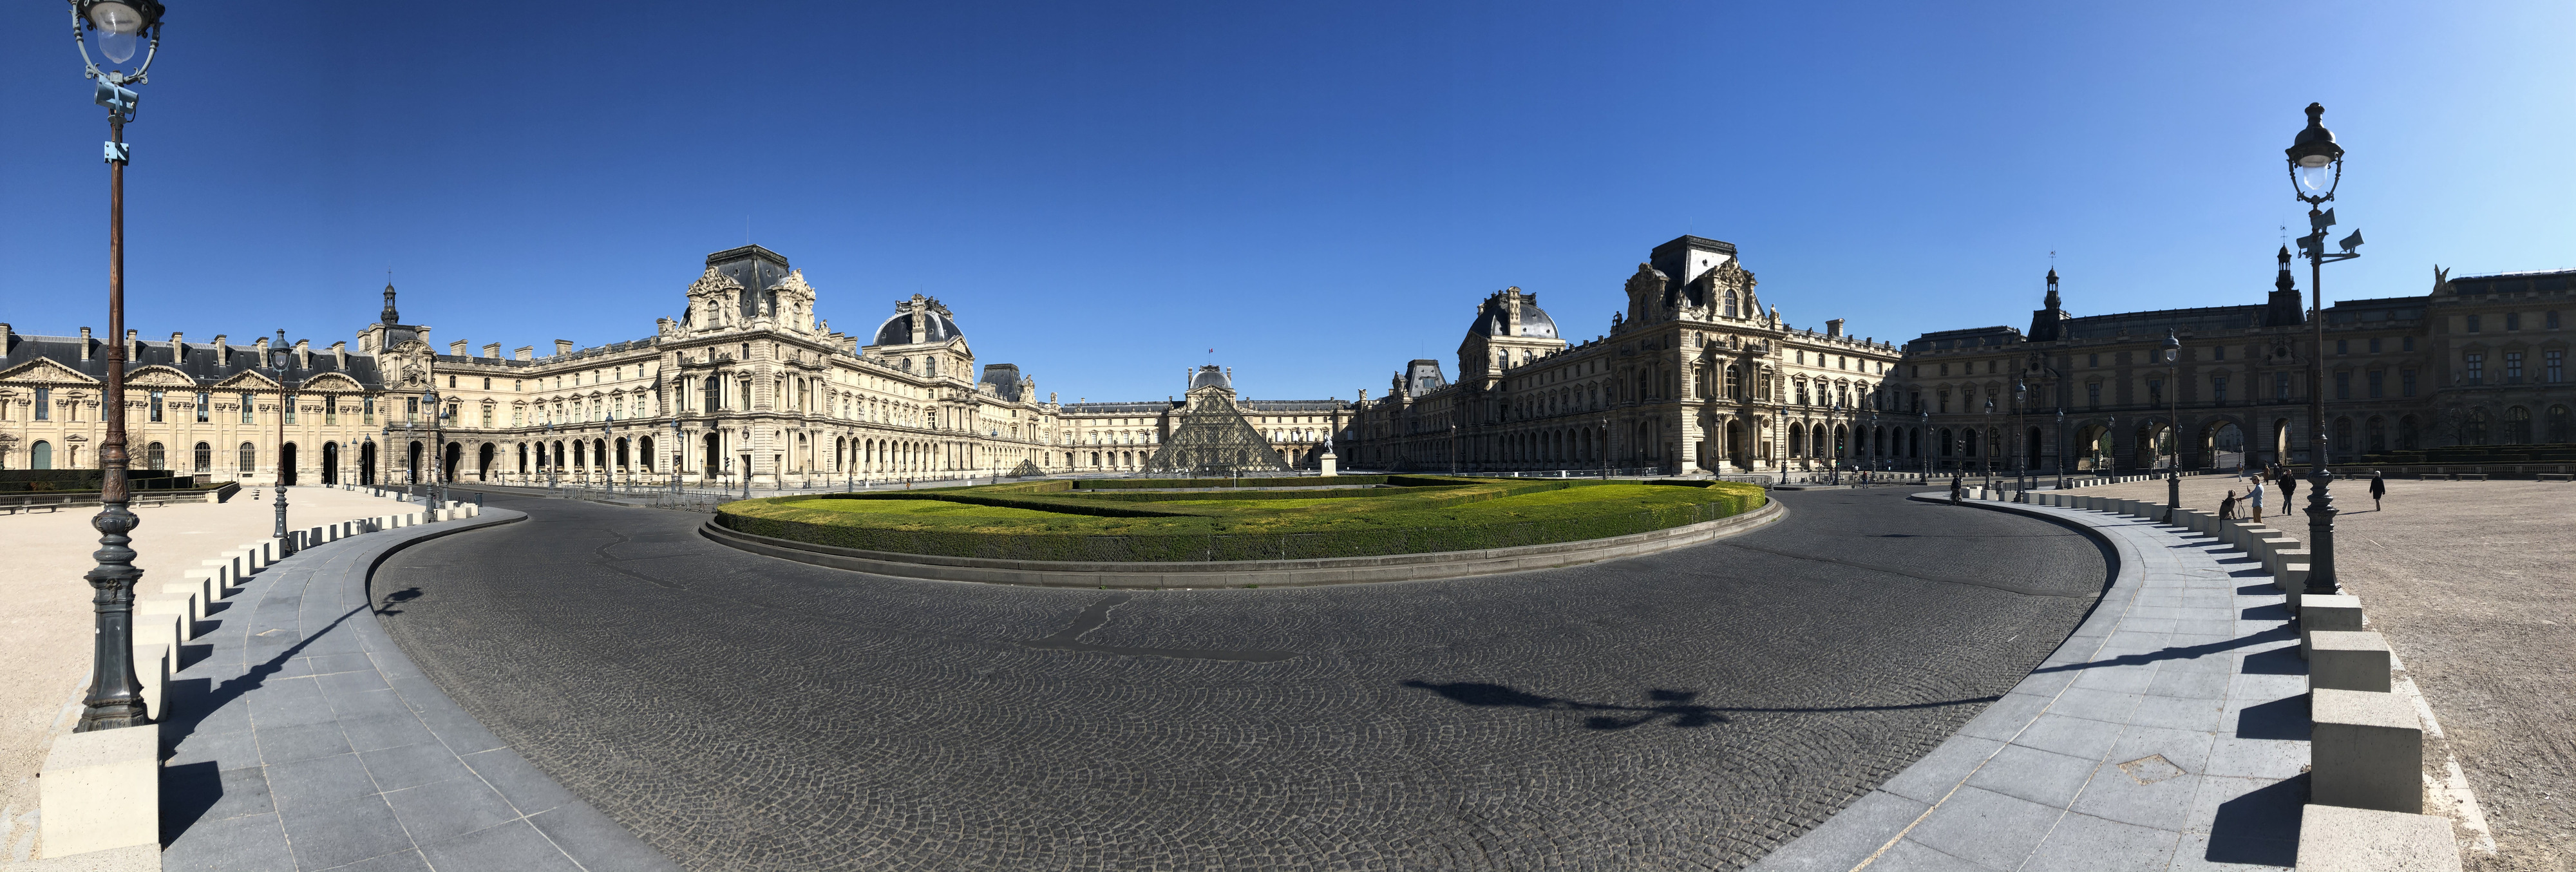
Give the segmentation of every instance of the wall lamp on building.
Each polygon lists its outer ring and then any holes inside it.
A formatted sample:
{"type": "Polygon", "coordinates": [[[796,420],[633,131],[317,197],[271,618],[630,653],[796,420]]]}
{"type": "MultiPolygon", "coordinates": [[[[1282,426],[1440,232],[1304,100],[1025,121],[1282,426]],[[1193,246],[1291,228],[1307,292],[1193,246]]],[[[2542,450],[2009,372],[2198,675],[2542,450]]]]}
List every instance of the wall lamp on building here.
{"type": "Polygon", "coordinates": [[[2313,341],[2309,406],[2311,483],[2309,504],[2305,511],[2310,520],[2311,568],[2302,594],[2340,594],[2334,558],[2333,527],[2335,512],[2329,490],[2333,476],[2328,466],[2331,458],[2324,415],[2325,369],[2324,363],[2325,335],[2321,284],[2323,263],[2353,259],[2363,238],[2357,230],[2339,242],[2341,253],[2329,254],[2324,249],[2326,231],[2335,224],[2333,210],[2318,208],[2333,199],[2339,186],[2345,152],[2322,122],[2323,106],[2314,102],[2304,109],[2309,122],[2285,152],[2297,199],[2309,205],[2308,215],[2313,232],[2296,240],[2304,256],[2311,261],[2313,341]]]}
{"type": "Polygon", "coordinates": [[[84,578],[93,589],[95,643],[91,681],[75,731],[86,732],[153,723],[132,658],[134,587],[143,572],[135,566],[130,534],[140,522],[130,509],[126,428],[125,373],[129,343],[124,341],[122,230],[124,170],[131,153],[121,134],[124,124],[133,119],[139,96],[132,88],[143,84],[160,39],[163,7],[157,0],[75,0],[70,6],[75,44],[84,61],[85,78],[95,81],[94,102],[107,109],[111,136],[103,148],[111,176],[107,353],[103,412],[104,433],[99,450],[102,508],[91,525],[102,534],[94,568],[84,578]],[[106,67],[91,57],[88,36],[94,34],[106,67]],[[129,71],[117,68],[133,58],[140,46],[144,61],[129,71]]]}

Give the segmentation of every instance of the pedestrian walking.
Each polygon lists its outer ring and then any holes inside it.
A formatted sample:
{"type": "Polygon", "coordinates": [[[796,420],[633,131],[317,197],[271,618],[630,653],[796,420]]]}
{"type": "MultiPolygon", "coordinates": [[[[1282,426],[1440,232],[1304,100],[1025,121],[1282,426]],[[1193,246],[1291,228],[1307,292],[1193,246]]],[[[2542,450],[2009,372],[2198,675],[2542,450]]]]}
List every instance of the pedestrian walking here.
{"type": "Polygon", "coordinates": [[[2259,477],[2254,480],[2249,492],[2253,521],[2260,524],[2263,520],[2265,501],[2265,486],[2263,480],[2259,477]]]}
{"type": "Polygon", "coordinates": [[[2374,512],[2379,511],[2381,507],[2381,502],[2386,491],[2383,471],[2374,470],[2369,489],[2369,493],[2374,502],[2374,512]]]}
{"type": "Polygon", "coordinates": [[[2219,520],[2224,521],[2235,519],[2235,508],[2238,501],[2238,496],[2235,490],[2230,489],[2220,504],[2219,513],[2219,520]]]}
{"type": "Polygon", "coordinates": [[[2297,489],[2297,479],[2288,469],[2284,468],[2279,479],[2281,500],[2285,509],[2294,505],[2295,493],[2297,489]]]}
{"type": "Polygon", "coordinates": [[[1964,494],[1964,474],[1955,474],[1951,484],[1949,498],[1952,505],[1956,506],[1960,505],[1964,494]]]}

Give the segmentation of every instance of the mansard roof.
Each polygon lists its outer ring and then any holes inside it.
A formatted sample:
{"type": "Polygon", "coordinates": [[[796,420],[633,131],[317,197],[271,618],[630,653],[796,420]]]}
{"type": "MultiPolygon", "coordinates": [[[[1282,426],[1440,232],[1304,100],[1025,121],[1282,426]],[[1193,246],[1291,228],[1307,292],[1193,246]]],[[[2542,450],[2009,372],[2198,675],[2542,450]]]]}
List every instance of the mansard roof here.
{"type": "MultiPolygon", "coordinates": [[[[215,345],[182,342],[183,350],[174,350],[168,341],[140,341],[135,358],[127,362],[126,372],[130,375],[146,367],[165,367],[184,374],[198,386],[211,386],[246,372],[257,372],[271,380],[295,384],[329,373],[346,375],[367,390],[381,389],[382,381],[375,356],[348,352],[345,368],[327,349],[308,350],[309,366],[299,365],[280,371],[257,367],[260,355],[256,346],[229,345],[230,354],[220,355],[215,345]]],[[[10,334],[5,355],[0,355],[0,372],[40,359],[49,361],[100,382],[106,380],[108,339],[10,334]],[[83,343],[89,343],[88,360],[83,360],[83,343]]]]}

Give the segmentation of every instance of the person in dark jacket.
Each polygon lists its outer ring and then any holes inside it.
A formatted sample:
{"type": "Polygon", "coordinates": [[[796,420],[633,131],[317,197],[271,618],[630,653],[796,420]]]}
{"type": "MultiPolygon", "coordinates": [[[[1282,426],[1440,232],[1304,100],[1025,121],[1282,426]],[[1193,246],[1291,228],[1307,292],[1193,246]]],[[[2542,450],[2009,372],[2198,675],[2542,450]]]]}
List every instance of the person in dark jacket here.
{"type": "Polygon", "coordinates": [[[2297,479],[2290,469],[2283,468],[2277,478],[2280,490],[2280,503],[2285,514],[2296,504],[2293,502],[2297,488],[2297,479]]]}
{"type": "Polygon", "coordinates": [[[2382,471],[2374,470],[2369,487],[2369,493],[2374,502],[2374,511],[2379,511],[2386,491],[2384,480],[2384,475],[2382,471]]]}

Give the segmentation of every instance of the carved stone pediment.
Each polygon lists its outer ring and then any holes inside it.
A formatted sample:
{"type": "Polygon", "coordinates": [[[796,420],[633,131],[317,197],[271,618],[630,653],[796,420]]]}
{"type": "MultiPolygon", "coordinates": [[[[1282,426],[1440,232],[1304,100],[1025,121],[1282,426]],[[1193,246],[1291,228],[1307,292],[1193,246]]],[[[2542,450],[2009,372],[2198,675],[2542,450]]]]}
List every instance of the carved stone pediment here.
{"type": "Polygon", "coordinates": [[[300,389],[318,391],[359,391],[364,390],[363,386],[354,379],[346,375],[338,373],[328,373],[305,380],[300,389]]]}
{"type": "Polygon", "coordinates": [[[194,379],[179,370],[169,366],[156,364],[131,370],[127,373],[126,384],[131,387],[185,387],[194,385],[194,379]]]}
{"type": "Polygon", "coordinates": [[[0,380],[48,384],[67,384],[98,385],[100,381],[49,359],[40,358],[0,372],[0,380]]]}
{"type": "Polygon", "coordinates": [[[708,267],[702,275],[689,286],[688,295],[697,296],[723,291],[743,291],[743,285],[731,277],[724,274],[714,267],[708,267]]]}
{"type": "Polygon", "coordinates": [[[265,389],[276,389],[279,385],[277,381],[255,370],[247,370],[220,381],[215,385],[215,389],[238,388],[265,389]]]}

